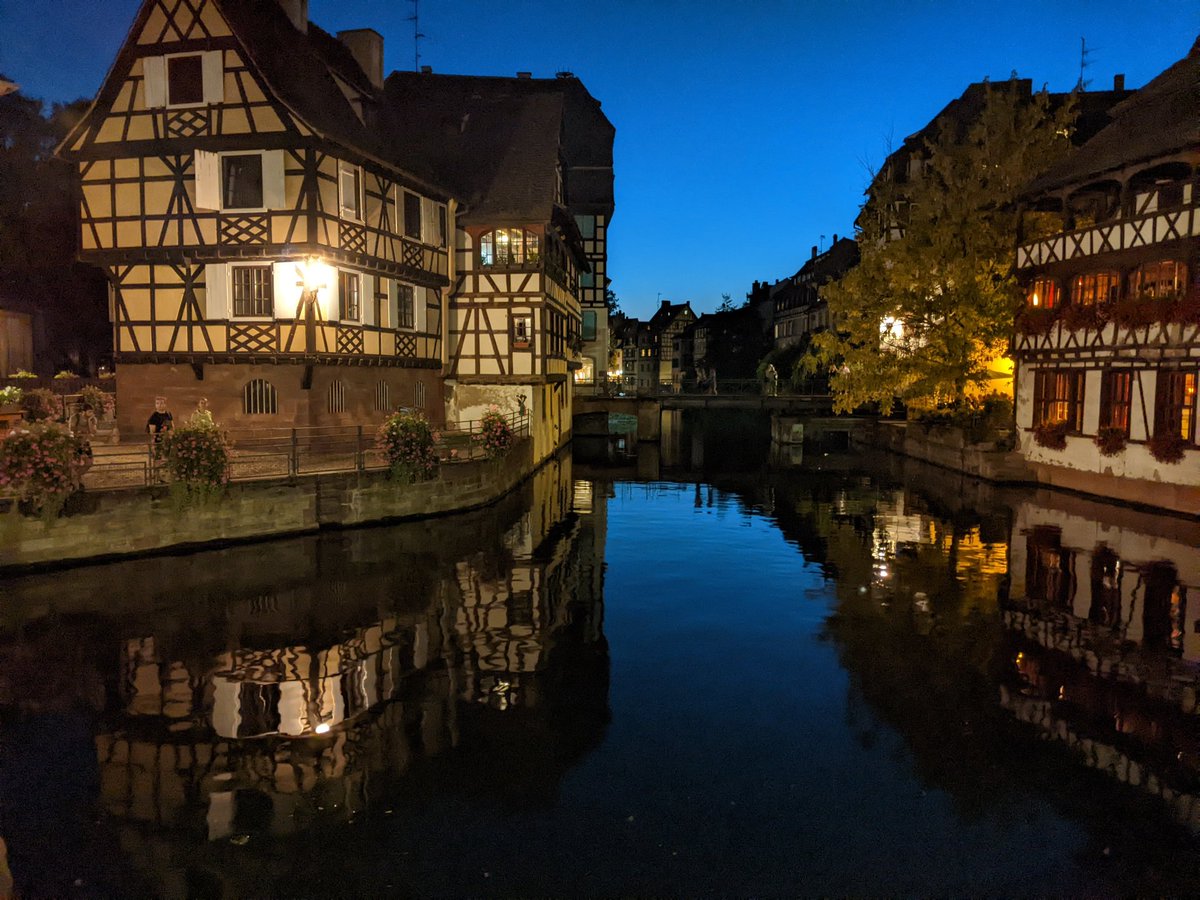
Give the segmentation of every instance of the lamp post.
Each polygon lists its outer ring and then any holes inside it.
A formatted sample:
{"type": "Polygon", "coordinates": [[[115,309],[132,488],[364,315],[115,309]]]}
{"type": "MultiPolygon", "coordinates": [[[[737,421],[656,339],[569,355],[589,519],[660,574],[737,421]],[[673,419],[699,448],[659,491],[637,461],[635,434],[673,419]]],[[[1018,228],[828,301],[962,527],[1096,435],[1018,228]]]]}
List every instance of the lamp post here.
{"type": "Polygon", "coordinates": [[[305,342],[306,352],[309,356],[315,353],[315,329],[319,300],[319,291],[327,286],[322,282],[319,261],[314,257],[310,257],[303,263],[297,263],[297,271],[300,278],[296,285],[300,288],[300,299],[297,311],[297,318],[303,317],[305,329],[305,342]]]}

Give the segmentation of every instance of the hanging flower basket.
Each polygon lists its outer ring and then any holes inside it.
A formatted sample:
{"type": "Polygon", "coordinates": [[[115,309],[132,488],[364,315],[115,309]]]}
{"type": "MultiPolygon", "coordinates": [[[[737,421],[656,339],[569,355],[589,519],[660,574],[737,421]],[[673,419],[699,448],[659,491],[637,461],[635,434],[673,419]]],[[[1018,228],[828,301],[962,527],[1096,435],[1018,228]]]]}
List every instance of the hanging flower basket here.
{"type": "Polygon", "coordinates": [[[67,428],[57,423],[46,422],[11,431],[0,439],[0,491],[11,493],[30,511],[51,519],[58,515],[69,496],[81,486],[82,476],[92,464],[92,450],[88,442],[71,435],[67,428]]]}
{"type": "Polygon", "coordinates": [[[1174,432],[1164,432],[1153,436],[1147,442],[1147,448],[1154,459],[1161,463],[1168,464],[1175,464],[1182,461],[1187,444],[1182,436],[1174,432]]]}
{"type": "Polygon", "coordinates": [[[185,501],[204,501],[218,496],[227,484],[230,454],[228,443],[223,435],[210,420],[206,422],[194,417],[178,427],[163,434],[156,448],[175,489],[185,501]]]}
{"type": "Polygon", "coordinates": [[[494,459],[506,454],[513,442],[512,430],[507,420],[496,406],[491,406],[483,416],[480,423],[480,433],[475,438],[482,446],[487,457],[494,459]]]}
{"type": "Polygon", "coordinates": [[[1099,429],[1094,441],[1102,456],[1116,456],[1125,449],[1127,442],[1125,430],[1114,426],[1107,426],[1099,429]]]}
{"type": "Polygon", "coordinates": [[[386,418],[378,430],[376,443],[389,463],[393,478],[409,483],[432,478],[436,472],[438,461],[435,445],[439,437],[421,411],[401,410],[386,418]]]}
{"type": "Polygon", "coordinates": [[[1033,434],[1035,442],[1042,447],[1053,450],[1060,451],[1066,449],[1066,438],[1068,431],[1067,421],[1052,421],[1038,424],[1033,427],[1033,434]]]}
{"type": "Polygon", "coordinates": [[[1064,328],[1071,331],[1084,330],[1094,330],[1103,327],[1106,322],[1104,311],[1101,307],[1095,304],[1088,305],[1068,305],[1063,312],[1062,319],[1064,328]]]}

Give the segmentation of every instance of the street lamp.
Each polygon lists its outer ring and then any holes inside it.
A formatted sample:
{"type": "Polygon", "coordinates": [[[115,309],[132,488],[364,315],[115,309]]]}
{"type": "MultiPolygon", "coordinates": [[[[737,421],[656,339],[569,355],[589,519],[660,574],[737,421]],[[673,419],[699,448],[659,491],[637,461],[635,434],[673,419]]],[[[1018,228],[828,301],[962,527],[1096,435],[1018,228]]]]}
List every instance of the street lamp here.
{"type": "Polygon", "coordinates": [[[327,286],[324,282],[325,268],[316,257],[309,257],[306,261],[297,263],[296,268],[299,279],[296,284],[300,289],[300,298],[297,310],[298,320],[302,315],[305,325],[305,345],[308,354],[314,353],[316,345],[315,332],[316,319],[319,306],[319,292],[327,286]]]}

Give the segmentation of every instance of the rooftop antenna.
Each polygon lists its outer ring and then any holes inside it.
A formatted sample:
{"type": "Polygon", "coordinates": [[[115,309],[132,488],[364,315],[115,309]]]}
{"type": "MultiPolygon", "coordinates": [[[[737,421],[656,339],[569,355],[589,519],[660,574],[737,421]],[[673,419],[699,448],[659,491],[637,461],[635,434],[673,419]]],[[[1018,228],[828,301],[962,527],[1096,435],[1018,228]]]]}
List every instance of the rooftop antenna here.
{"type": "Polygon", "coordinates": [[[823,245],[826,238],[825,234],[821,234],[819,242],[819,249],[823,254],[823,245]]]}
{"type": "Polygon", "coordinates": [[[1088,49],[1086,45],[1086,37],[1081,37],[1080,73],[1078,82],[1075,89],[1082,93],[1086,91],[1087,87],[1091,82],[1090,79],[1085,80],[1084,73],[1087,66],[1090,65],[1088,58],[1093,51],[1088,49]]]}
{"type": "Polygon", "coordinates": [[[414,32],[413,36],[414,42],[414,72],[420,72],[420,40],[427,36],[420,32],[419,25],[419,8],[420,0],[409,0],[413,6],[413,15],[406,20],[413,23],[414,32]]]}

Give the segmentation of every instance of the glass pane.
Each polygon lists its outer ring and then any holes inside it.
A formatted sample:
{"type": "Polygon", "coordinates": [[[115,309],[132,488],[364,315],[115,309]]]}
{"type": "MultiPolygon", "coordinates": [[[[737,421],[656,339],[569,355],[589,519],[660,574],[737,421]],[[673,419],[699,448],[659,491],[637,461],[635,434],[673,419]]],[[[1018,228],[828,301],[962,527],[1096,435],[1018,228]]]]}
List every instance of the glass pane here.
{"type": "Polygon", "coordinates": [[[263,184],[262,159],[259,154],[249,155],[230,156],[222,158],[222,179],[223,189],[222,208],[227,209],[258,209],[263,207],[263,184]]]}
{"type": "Polygon", "coordinates": [[[182,104],[197,104],[203,102],[203,77],[201,55],[190,55],[169,58],[167,62],[168,92],[168,103],[173,105],[182,104]]]}

